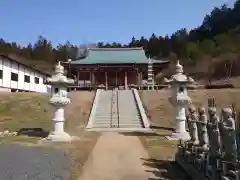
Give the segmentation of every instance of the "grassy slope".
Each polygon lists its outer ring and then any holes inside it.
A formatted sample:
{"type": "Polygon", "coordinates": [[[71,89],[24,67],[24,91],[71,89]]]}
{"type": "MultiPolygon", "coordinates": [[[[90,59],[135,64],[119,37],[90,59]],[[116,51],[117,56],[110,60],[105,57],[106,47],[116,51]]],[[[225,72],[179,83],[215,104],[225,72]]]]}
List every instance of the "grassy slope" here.
{"type": "MultiPolygon", "coordinates": [[[[0,93],[0,131],[6,130],[13,131],[17,131],[23,128],[41,128],[46,131],[50,131],[52,126],[51,124],[52,112],[52,107],[48,104],[49,96],[45,94],[33,93],[0,93]]],[[[95,144],[100,134],[96,133],[84,132],[84,126],[87,122],[90,111],[91,105],[93,100],[94,94],[93,92],[73,92],[69,94],[69,95],[72,100],[72,104],[68,105],[65,112],[66,122],[66,131],[72,135],[79,137],[79,140],[69,144],[49,144],[51,147],[64,149],[66,153],[70,158],[72,162],[72,167],[70,175],[70,179],[73,180],[77,179],[81,171],[81,168],[86,160],[88,156],[95,144]]],[[[34,145],[40,138],[34,137],[16,136],[18,137],[8,137],[0,138],[0,143],[21,143],[26,142],[30,145],[34,145]]]]}

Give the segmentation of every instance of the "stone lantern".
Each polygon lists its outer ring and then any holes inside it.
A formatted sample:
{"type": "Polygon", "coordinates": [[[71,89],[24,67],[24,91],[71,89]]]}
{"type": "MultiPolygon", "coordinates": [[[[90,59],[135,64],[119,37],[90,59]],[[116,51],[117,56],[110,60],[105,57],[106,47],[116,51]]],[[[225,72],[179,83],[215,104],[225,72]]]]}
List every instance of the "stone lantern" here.
{"type": "Polygon", "coordinates": [[[73,79],[68,79],[64,74],[64,67],[58,62],[59,63],[55,66],[55,70],[51,78],[47,78],[45,83],[51,85],[51,97],[49,102],[53,107],[53,120],[52,118],[53,124],[53,129],[52,131],[47,138],[47,140],[62,142],[67,142],[72,140],[72,138],[69,134],[64,131],[64,120],[65,122],[64,113],[64,107],[72,101],[67,97],[67,86],[75,83],[73,79]]]}
{"type": "Polygon", "coordinates": [[[186,122],[186,118],[185,109],[187,105],[191,103],[191,100],[188,95],[187,90],[187,86],[191,84],[193,84],[194,80],[192,78],[188,77],[184,74],[183,73],[183,66],[179,64],[179,61],[177,61],[176,68],[176,74],[172,75],[171,79],[164,78],[165,82],[171,85],[171,97],[169,97],[169,101],[174,108],[175,108],[176,118],[176,129],[174,133],[171,133],[173,134],[167,138],[170,139],[178,139],[187,140],[190,138],[189,134],[186,130],[185,126],[186,122]]]}

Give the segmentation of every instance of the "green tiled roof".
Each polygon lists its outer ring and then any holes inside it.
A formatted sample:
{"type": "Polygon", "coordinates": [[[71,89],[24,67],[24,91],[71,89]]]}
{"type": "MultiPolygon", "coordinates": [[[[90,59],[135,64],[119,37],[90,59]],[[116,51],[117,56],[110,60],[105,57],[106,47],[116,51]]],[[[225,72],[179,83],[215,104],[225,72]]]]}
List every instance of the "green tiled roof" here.
{"type": "Polygon", "coordinates": [[[136,63],[137,64],[148,63],[148,60],[143,49],[144,48],[90,48],[89,50],[88,48],[88,53],[86,57],[83,59],[78,60],[74,61],[71,61],[71,64],[132,64],[136,63]]]}

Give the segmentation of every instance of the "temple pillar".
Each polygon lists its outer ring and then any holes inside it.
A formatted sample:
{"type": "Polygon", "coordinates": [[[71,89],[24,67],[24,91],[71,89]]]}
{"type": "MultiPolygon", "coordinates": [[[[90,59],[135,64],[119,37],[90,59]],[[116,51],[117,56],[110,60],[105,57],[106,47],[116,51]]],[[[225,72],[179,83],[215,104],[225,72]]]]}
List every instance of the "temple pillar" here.
{"type": "Polygon", "coordinates": [[[91,90],[92,88],[92,71],[90,71],[89,73],[90,85],[91,90]]]}
{"type": "Polygon", "coordinates": [[[142,73],[143,74],[141,70],[140,75],[140,85],[142,89],[142,83],[143,77],[142,73]]]}
{"type": "Polygon", "coordinates": [[[128,89],[128,79],[127,72],[125,72],[125,79],[124,77],[125,83],[125,89],[128,89]]]}
{"type": "Polygon", "coordinates": [[[77,87],[79,87],[79,71],[77,71],[77,87]]]}
{"type": "Polygon", "coordinates": [[[86,74],[84,72],[84,89],[86,86],[86,74]]]}
{"type": "Polygon", "coordinates": [[[108,75],[106,71],[105,74],[105,89],[108,90],[108,75]]]}
{"type": "Polygon", "coordinates": [[[115,86],[117,87],[118,85],[118,72],[116,70],[116,79],[115,84],[116,82],[115,86]]]}
{"type": "Polygon", "coordinates": [[[141,86],[141,72],[139,72],[137,73],[138,83],[138,88],[142,87],[141,86]]]}
{"type": "Polygon", "coordinates": [[[94,90],[96,89],[95,75],[95,72],[92,72],[92,79],[91,83],[94,90]]]}

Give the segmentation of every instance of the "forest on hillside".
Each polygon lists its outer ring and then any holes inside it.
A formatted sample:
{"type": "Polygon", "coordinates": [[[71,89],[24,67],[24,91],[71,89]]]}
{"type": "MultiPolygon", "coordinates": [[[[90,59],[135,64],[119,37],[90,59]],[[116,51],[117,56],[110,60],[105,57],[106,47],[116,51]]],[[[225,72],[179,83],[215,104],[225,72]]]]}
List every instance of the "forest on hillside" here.
{"type": "MultiPolygon", "coordinates": [[[[170,36],[158,36],[154,33],[150,38],[142,37],[139,39],[133,37],[128,44],[121,44],[117,42],[109,43],[98,42],[96,46],[105,48],[118,47],[143,47],[147,56],[156,59],[169,59],[173,61],[179,59],[187,68],[187,72],[200,78],[208,77],[209,78],[223,78],[231,76],[239,76],[240,72],[237,67],[240,67],[240,0],[237,0],[233,8],[223,5],[220,7],[215,7],[209,14],[204,17],[202,24],[198,27],[188,32],[185,28],[178,30],[170,36]]],[[[5,54],[13,54],[28,60],[34,65],[44,69],[51,69],[56,60],[65,61],[70,58],[73,59],[77,57],[79,46],[67,42],[64,44],[60,44],[56,47],[52,46],[51,41],[44,37],[40,36],[36,42],[23,47],[17,44],[17,42],[8,42],[3,39],[0,39],[0,53],[5,54]]]]}

